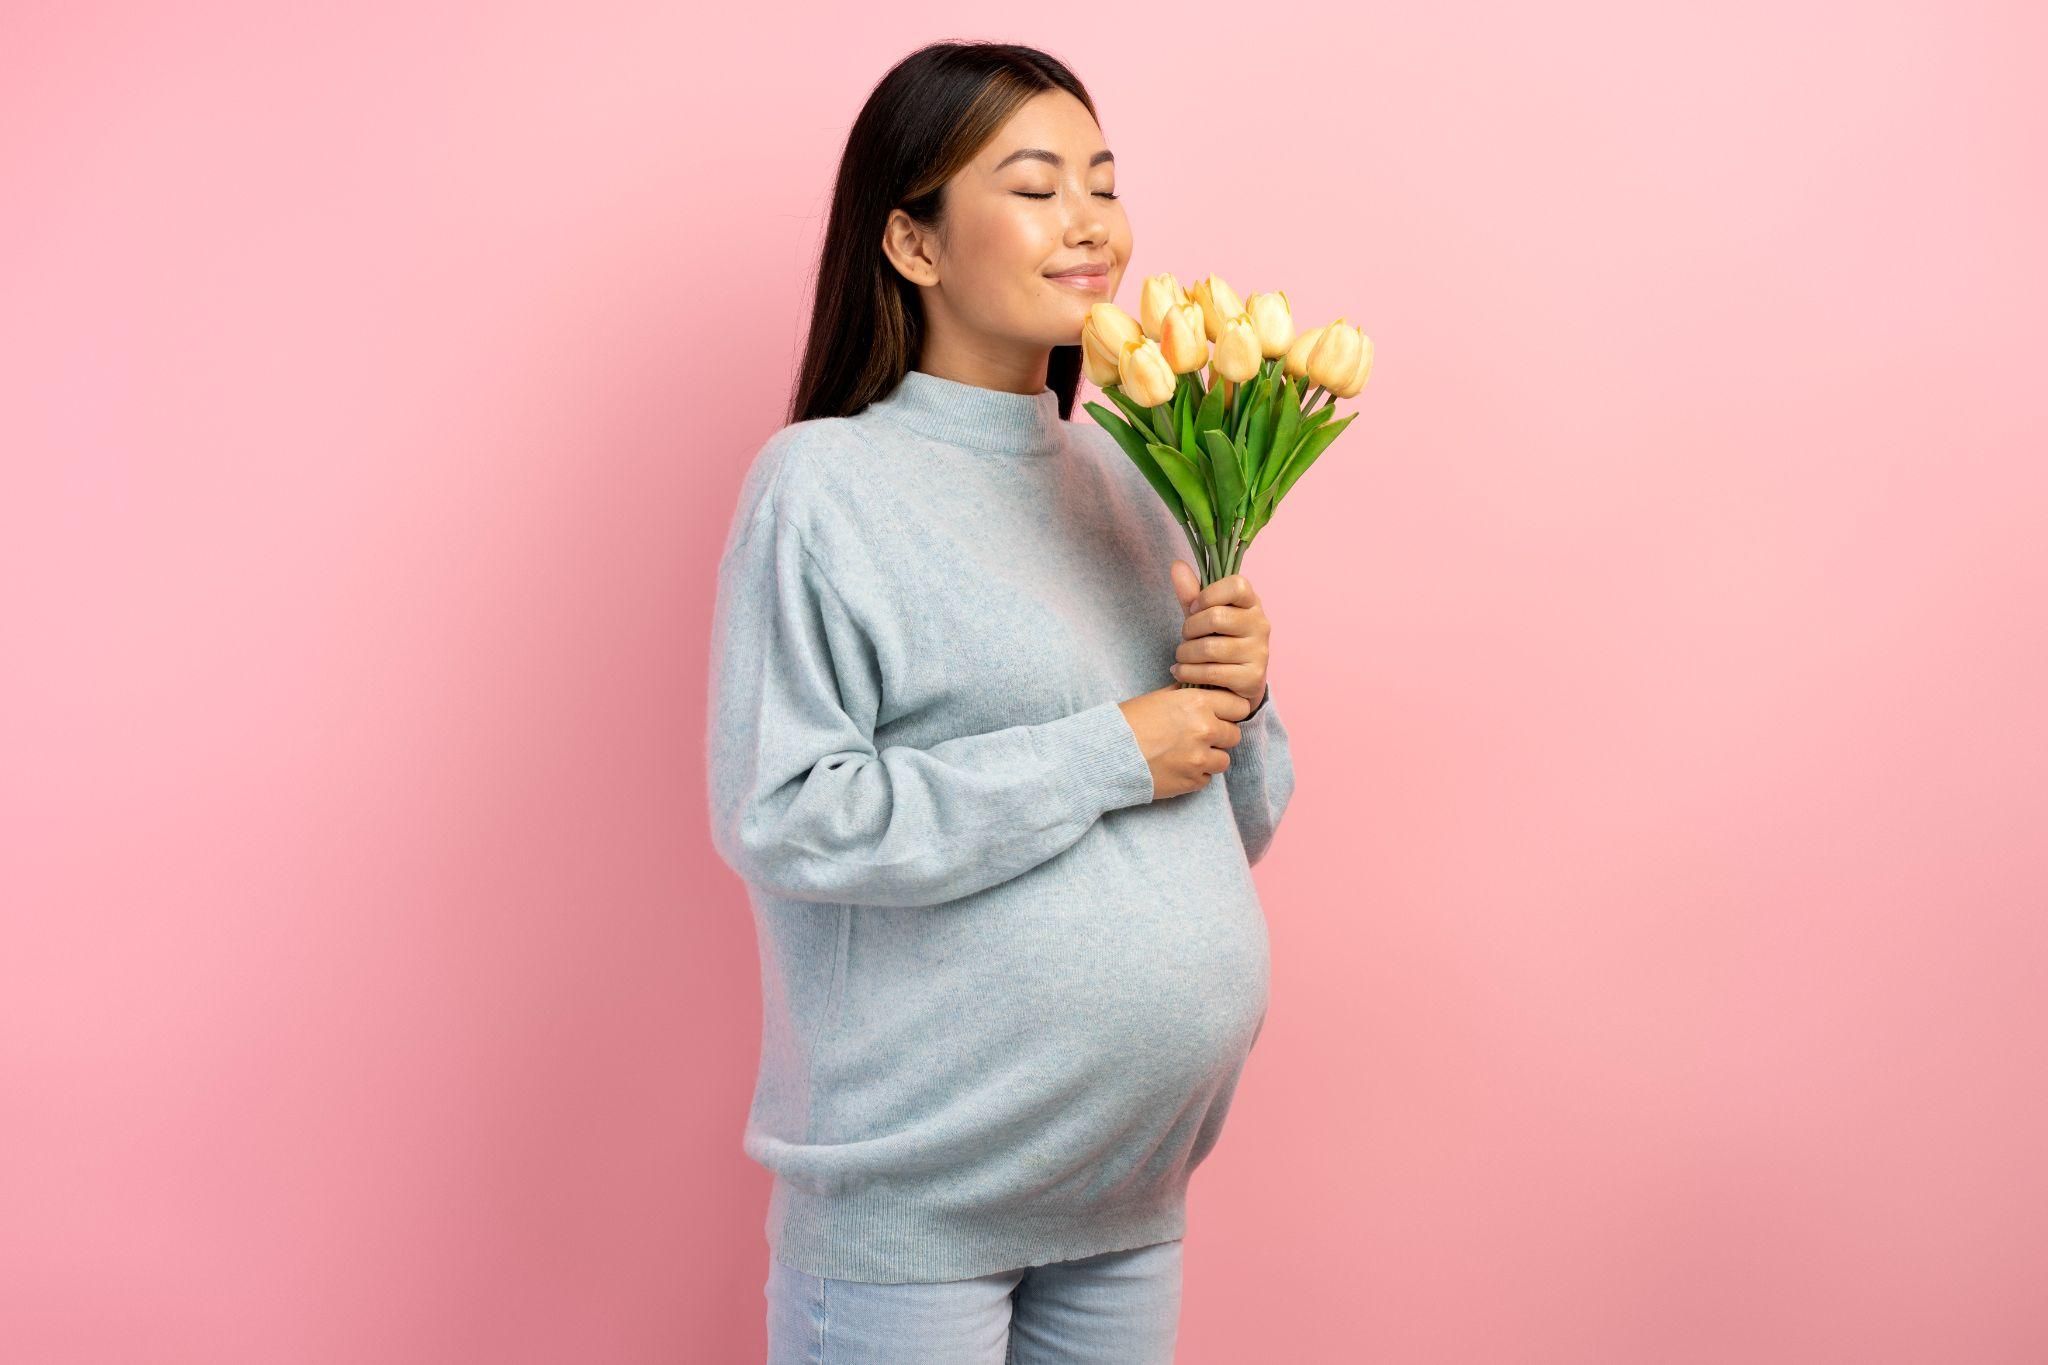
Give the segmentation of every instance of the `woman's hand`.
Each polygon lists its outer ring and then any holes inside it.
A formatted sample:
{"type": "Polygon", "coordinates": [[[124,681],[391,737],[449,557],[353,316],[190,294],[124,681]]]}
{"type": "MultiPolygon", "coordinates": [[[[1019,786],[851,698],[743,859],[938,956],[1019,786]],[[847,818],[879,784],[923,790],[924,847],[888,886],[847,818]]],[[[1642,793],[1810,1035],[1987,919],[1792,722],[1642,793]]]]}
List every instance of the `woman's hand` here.
{"type": "Polygon", "coordinates": [[[1256,709],[1264,699],[1270,650],[1270,627],[1259,598],[1243,573],[1229,575],[1203,587],[1197,570],[1186,561],[1174,560],[1170,572],[1184,611],[1184,640],[1177,648],[1171,674],[1182,682],[1217,684],[1239,694],[1256,709]]]}
{"type": "Polygon", "coordinates": [[[1229,750],[1241,741],[1239,722],[1251,711],[1239,696],[1224,699],[1221,690],[1172,686],[1157,689],[1119,703],[1152,772],[1155,800],[1205,788],[1215,774],[1229,770],[1229,750]]]}

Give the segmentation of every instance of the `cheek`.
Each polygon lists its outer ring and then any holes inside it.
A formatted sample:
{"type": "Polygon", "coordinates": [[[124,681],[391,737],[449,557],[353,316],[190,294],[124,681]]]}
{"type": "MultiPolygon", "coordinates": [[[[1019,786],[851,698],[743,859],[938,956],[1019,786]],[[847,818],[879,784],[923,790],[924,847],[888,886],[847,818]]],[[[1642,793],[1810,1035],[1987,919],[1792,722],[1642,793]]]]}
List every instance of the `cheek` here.
{"type": "Polygon", "coordinates": [[[991,255],[991,261],[999,261],[1007,283],[1007,291],[1014,296],[1039,297],[1042,293],[1042,272],[1047,263],[1062,254],[1061,243],[1055,238],[1048,238],[1042,226],[1033,222],[1019,222],[1011,225],[991,255]]]}
{"type": "Polygon", "coordinates": [[[955,297],[961,306],[982,314],[987,321],[998,321],[1044,305],[1044,291],[1041,275],[1045,262],[1057,255],[1060,243],[1047,240],[1043,228],[1027,215],[994,213],[974,224],[972,231],[957,238],[959,267],[954,275],[955,297]]]}

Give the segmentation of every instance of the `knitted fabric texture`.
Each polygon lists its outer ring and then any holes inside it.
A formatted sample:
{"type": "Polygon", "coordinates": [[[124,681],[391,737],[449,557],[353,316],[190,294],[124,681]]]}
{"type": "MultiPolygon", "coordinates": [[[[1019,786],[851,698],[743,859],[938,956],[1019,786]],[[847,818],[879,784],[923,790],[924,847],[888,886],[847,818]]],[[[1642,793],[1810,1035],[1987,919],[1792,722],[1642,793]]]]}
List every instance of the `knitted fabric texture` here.
{"type": "Polygon", "coordinates": [[[1219,1140],[1237,1081],[1267,1014],[1269,939],[1250,869],[1269,849],[1294,785],[1287,733],[1271,696],[1244,722],[1227,771],[1196,792],[1154,800],[1149,766],[1118,702],[1167,686],[1184,619],[1168,565],[1193,556],[1171,513],[1104,430],[1061,418],[1053,391],[1017,395],[914,372],[854,417],[801,420],[770,435],[748,467],[718,567],[707,723],[709,816],[715,849],[744,882],[759,940],[763,1010],[759,1072],[742,1146],[774,1175],[765,1232],[774,1256],[809,1275],[881,1283],[959,1279],[1182,1237],[1188,1178],[1219,1140]]]}

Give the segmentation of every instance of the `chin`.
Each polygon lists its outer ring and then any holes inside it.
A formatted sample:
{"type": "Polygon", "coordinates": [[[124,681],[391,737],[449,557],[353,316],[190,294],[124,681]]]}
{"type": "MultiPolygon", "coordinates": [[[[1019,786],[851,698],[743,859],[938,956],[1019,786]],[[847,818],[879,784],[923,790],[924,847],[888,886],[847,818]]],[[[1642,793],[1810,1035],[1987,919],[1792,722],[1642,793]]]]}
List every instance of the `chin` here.
{"type": "Polygon", "coordinates": [[[1079,345],[1083,326],[1087,319],[1089,304],[1082,304],[1063,311],[1059,316],[1045,318],[1043,326],[1039,329],[1052,345],[1079,345]]]}
{"type": "MultiPolygon", "coordinates": [[[[1077,342],[1079,330],[1095,304],[1112,296],[1105,294],[1087,294],[1074,296],[1064,301],[1055,315],[1062,319],[1062,328],[1073,332],[1077,342]]],[[[1061,286],[1049,286],[1056,289],[1061,286]]]]}

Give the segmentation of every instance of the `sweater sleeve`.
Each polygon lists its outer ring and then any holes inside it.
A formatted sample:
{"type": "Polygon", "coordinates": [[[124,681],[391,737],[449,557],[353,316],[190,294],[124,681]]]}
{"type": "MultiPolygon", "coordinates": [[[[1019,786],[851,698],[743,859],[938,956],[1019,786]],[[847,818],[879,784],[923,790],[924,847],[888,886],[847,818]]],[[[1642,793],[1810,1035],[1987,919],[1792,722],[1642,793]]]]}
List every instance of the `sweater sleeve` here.
{"type": "Polygon", "coordinates": [[[1287,730],[1276,712],[1272,685],[1269,679],[1265,698],[1257,713],[1240,722],[1240,741],[1231,751],[1231,763],[1224,773],[1233,814],[1249,863],[1256,864],[1267,852],[1292,794],[1295,781],[1287,730]]]}
{"type": "Polygon", "coordinates": [[[757,464],[720,564],[713,616],[707,747],[713,845],[725,862],[750,883],[781,897],[828,903],[908,907],[937,906],[1016,877],[1072,846],[1108,810],[1149,802],[1154,790],[1149,764],[1116,700],[1051,720],[954,737],[925,747],[875,744],[874,725],[883,687],[877,653],[807,544],[789,494],[787,450],[757,464]]]}

